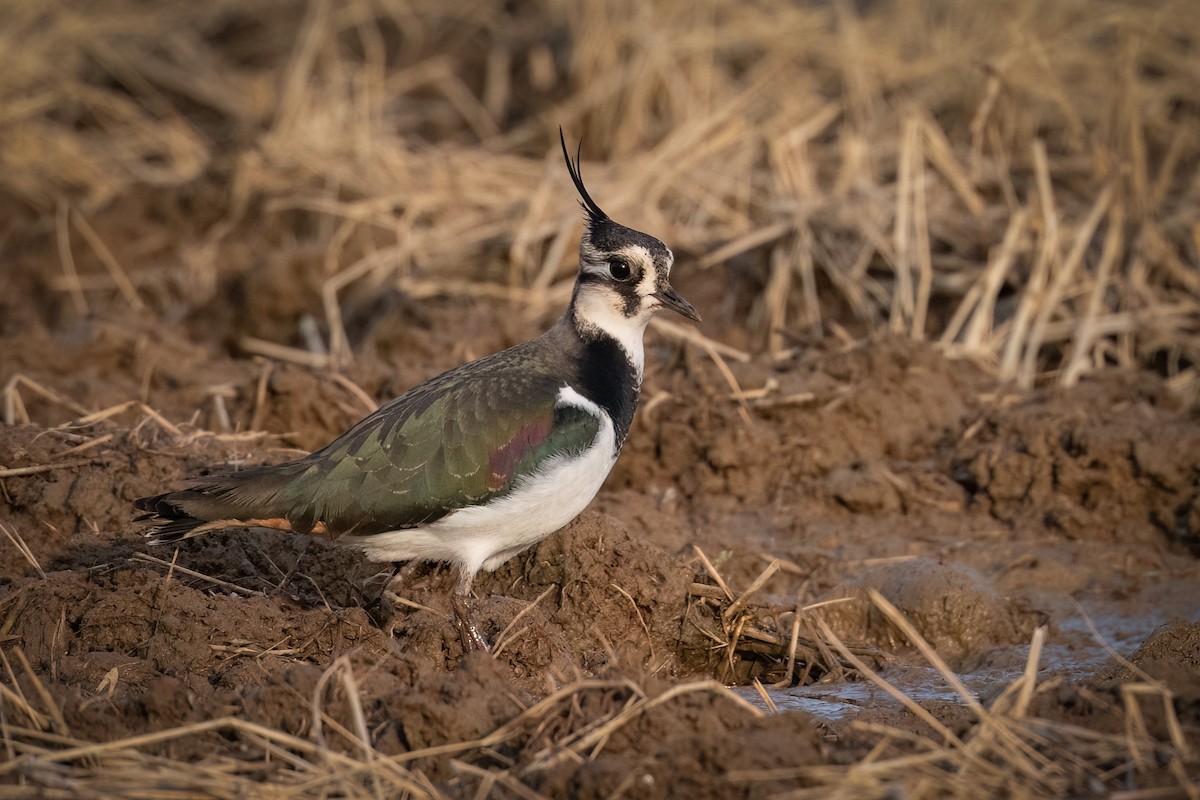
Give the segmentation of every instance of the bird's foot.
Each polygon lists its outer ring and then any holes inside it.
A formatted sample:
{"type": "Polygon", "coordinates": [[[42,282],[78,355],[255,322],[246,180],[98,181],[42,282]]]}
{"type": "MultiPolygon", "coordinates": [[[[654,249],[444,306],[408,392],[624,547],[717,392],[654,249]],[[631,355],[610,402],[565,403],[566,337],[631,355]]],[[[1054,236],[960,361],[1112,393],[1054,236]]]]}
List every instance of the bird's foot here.
{"type": "Polygon", "coordinates": [[[491,652],[491,646],[474,621],[474,602],[469,594],[461,594],[456,592],[452,597],[452,605],[456,623],[462,644],[465,653],[476,651],[491,652]]]}
{"type": "Polygon", "coordinates": [[[379,598],[378,613],[376,621],[384,632],[389,638],[395,636],[395,630],[399,622],[398,610],[402,604],[400,596],[388,586],[383,589],[379,598]]]}
{"type": "Polygon", "coordinates": [[[393,635],[397,622],[397,616],[401,609],[413,607],[413,603],[405,599],[401,592],[402,588],[407,586],[423,563],[414,560],[396,566],[390,575],[384,573],[387,577],[378,598],[376,611],[371,614],[380,626],[389,636],[393,635]]]}

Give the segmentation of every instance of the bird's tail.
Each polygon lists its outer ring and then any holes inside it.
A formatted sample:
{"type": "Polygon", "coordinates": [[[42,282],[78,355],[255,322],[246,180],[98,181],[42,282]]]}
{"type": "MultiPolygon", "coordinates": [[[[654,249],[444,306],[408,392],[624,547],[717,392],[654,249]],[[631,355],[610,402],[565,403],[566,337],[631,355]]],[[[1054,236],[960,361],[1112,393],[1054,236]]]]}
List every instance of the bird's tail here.
{"type": "Polygon", "coordinates": [[[282,492],[305,467],[298,461],[279,465],[254,468],[240,472],[215,475],[192,480],[186,489],[136,499],[133,505],[140,513],[134,521],[151,523],[151,527],[145,532],[150,544],[173,543],[218,529],[242,527],[267,527],[288,530],[304,530],[303,521],[298,528],[290,519],[281,497],[282,492]]]}
{"type": "Polygon", "coordinates": [[[175,542],[201,534],[205,530],[199,530],[213,521],[194,516],[185,509],[185,505],[189,506],[196,493],[190,490],[182,490],[134,500],[134,508],[142,512],[134,518],[134,522],[148,522],[153,524],[145,533],[150,545],[155,545],[175,542]]]}

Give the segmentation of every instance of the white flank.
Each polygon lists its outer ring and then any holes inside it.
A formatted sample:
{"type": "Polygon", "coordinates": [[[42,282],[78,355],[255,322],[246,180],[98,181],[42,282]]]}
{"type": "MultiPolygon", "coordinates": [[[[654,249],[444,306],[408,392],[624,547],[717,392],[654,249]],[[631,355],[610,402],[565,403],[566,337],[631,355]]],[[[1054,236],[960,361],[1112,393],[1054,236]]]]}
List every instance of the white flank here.
{"type": "Polygon", "coordinates": [[[484,505],[460,509],[429,525],[360,537],[345,537],[342,541],[360,548],[370,559],[378,561],[400,561],[412,559],[447,561],[462,565],[472,574],[480,569],[493,570],[513,556],[569,523],[591,502],[616,460],[615,436],[611,418],[595,404],[567,385],[559,390],[557,405],[578,407],[597,417],[601,428],[591,446],[580,455],[570,459],[560,456],[549,459],[538,472],[525,478],[507,495],[484,505]]]}

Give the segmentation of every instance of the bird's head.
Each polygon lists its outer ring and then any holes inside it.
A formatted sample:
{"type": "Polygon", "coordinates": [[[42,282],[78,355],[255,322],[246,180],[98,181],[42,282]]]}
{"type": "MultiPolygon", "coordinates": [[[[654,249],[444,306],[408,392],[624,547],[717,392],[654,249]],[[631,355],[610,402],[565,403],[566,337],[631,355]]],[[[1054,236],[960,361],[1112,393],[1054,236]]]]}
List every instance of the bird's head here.
{"type": "Polygon", "coordinates": [[[692,305],[671,287],[669,280],[673,259],[672,251],[657,238],[614,222],[591,198],[581,178],[578,153],[572,162],[560,128],[560,140],[570,175],[580,195],[585,214],[585,231],[580,243],[580,266],[571,307],[577,319],[585,326],[594,326],[621,340],[634,333],[639,337],[655,311],[666,307],[697,322],[701,318],[692,305]]]}

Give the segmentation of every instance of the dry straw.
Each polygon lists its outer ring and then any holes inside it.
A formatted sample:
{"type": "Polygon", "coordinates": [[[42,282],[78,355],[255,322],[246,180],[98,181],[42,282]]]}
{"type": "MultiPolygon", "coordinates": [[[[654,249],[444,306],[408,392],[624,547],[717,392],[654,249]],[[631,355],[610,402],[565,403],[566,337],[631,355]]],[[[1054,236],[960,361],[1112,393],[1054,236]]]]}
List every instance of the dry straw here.
{"type": "Polygon", "coordinates": [[[571,247],[581,223],[551,140],[558,125],[584,140],[588,181],[613,215],[659,234],[683,255],[681,270],[717,268],[764,276],[749,313],[759,346],[778,356],[793,335],[845,325],[937,340],[950,352],[982,359],[1026,387],[1044,376],[1069,384],[1106,365],[1155,364],[1191,386],[1200,342],[1196,172],[1200,157],[1200,85],[1193,66],[1200,23],[1187,2],[1056,4],[1008,0],[981,12],[973,3],[810,4],[672,3],[537,4],[514,16],[498,5],[371,1],[144,7],[114,0],[74,7],[11,3],[0,46],[10,65],[0,83],[0,185],[41,212],[57,234],[64,275],[53,283],[81,313],[102,300],[141,309],[165,286],[199,303],[215,290],[224,248],[251,223],[276,232],[302,217],[322,256],[327,352],[302,356],[275,343],[247,340],[249,350],[320,366],[344,366],[353,356],[343,323],[347,294],[391,285],[414,296],[491,297],[521,304],[534,316],[560,305],[571,282],[571,247]],[[117,247],[90,221],[111,202],[145,185],[187,186],[202,182],[209,166],[226,174],[227,216],[179,245],[178,269],[165,276],[117,247]]]}

